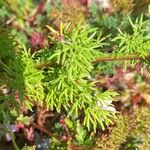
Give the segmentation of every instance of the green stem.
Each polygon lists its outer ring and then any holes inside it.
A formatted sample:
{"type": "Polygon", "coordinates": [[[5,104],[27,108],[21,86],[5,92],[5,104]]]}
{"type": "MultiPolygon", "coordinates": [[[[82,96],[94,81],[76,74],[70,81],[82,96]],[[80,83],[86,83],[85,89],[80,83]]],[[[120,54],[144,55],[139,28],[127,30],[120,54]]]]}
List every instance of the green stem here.
{"type": "Polygon", "coordinates": [[[113,61],[117,61],[132,60],[139,60],[146,59],[150,58],[150,55],[148,55],[144,56],[144,58],[140,56],[140,55],[136,53],[137,54],[123,54],[111,55],[107,55],[103,57],[99,57],[95,59],[96,60],[92,62],[95,63],[100,62],[113,61]]]}
{"type": "Polygon", "coordinates": [[[49,62],[45,62],[47,63],[43,63],[37,64],[36,63],[35,68],[40,69],[42,68],[54,66],[55,65],[49,62]]]}
{"type": "MultiPolygon", "coordinates": [[[[94,64],[100,62],[116,61],[133,60],[137,60],[148,59],[150,58],[150,55],[148,55],[144,56],[144,58],[139,55],[140,54],[134,53],[136,54],[113,54],[107,55],[109,54],[102,56],[101,56],[97,58],[93,61],[91,62],[94,64]]],[[[54,66],[55,65],[50,62],[46,62],[44,63],[37,64],[34,66],[38,69],[42,69],[41,68],[54,66]]]]}
{"type": "Polygon", "coordinates": [[[14,133],[11,131],[10,130],[10,134],[12,139],[12,143],[15,150],[20,150],[19,147],[18,147],[16,142],[15,139],[14,133]]]}

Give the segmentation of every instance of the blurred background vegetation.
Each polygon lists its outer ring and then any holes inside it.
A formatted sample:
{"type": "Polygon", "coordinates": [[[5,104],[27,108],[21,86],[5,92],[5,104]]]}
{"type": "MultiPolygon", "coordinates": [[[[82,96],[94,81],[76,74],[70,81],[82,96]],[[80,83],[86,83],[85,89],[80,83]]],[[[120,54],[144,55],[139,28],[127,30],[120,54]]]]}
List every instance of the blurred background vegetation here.
{"type": "MultiPolygon", "coordinates": [[[[4,63],[11,66],[12,62],[19,61],[14,52],[20,53],[21,49],[17,49],[23,45],[27,48],[31,48],[31,54],[36,53],[35,59],[39,57],[40,50],[48,50],[53,47],[54,43],[53,41],[49,39],[50,34],[46,25],[53,27],[58,32],[60,32],[60,22],[62,21],[65,27],[71,22],[69,29],[70,32],[79,25],[89,25],[90,28],[97,28],[95,39],[100,35],[104,38],[105,46],[100,52],[107,54],[114,54],[118,53],[116,46],[120,41],[111,40],[118,36],[118,28],[122,31],[126,31],[130,36],[133,32],[130,19],[134,22],[136,22],[136,18],[141,16],[143,13],[144,30],[142,34],[144,36],[150,34],[150,0],[74,0],[0,0],[0,76],[0,86],[3,87],[8,81],[9,75],[5,74],[5,70],[3,68],[4,63]]],[[[120,95],[115,97],[118,101],[114,103],[115,107],[118,112],[117,119],[112,126],[108,127],[106,131],[99,131],[96,137],[96,141],[92,140],[89,147],[96,150],[102,149],[103,150],[134,150],[138,149],[145,150],[149,150],[150,140],[150,96],[150,91],[149,60],[143,61],[142,66],[139,71],[139,61],[126,61],[119,61],[95,63],[90,77],[90,80],[97,82],[97,88],[101,91],[105,91],[108,89],[112,89],[117,91],[120,95]],[[96,143],[95,146],[91,144],[96,143]]],[[[58,141],[56,142],[53,138],[54,148],[59,147],[64,147],[58,141]]],[[[142,45],[142,47],[149,49],[149,43],[146,46],[142,45]]],[[[82,132],[84,136],[84,132],[80,127],[78,132],[82,132]]],[[[135,54],[138,47],[135,43],[135,54]]],[[[35,82],[42,81],[42,77],[35,82]]],[[[137,41],[133,39],[131,45],[135,42],[137,41]]],[[[0,120],[4,120],[1,117],[0,120]]]]}

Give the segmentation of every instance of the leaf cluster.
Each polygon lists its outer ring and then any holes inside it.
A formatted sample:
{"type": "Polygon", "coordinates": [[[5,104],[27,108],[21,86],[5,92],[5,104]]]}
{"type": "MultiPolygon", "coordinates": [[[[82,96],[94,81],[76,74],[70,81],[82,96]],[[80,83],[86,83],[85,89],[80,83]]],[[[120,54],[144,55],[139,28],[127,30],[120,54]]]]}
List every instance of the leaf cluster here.
{"type": "Polygon", "coordinates": [[[129,18],[130,25],[131,25],[133,30],[132,33],[130,33],[124,32],[119,29],[118,28],[119,34],[112,40],[118,43],[118,48],[117,53],[126,54],[130,54],[135,53],[139,54],[140,57],[145,58],[145,57],[149,52],[150,42],[150,38],[149,34],[147,35],[146,35],[144,26],[146,23],[147,22],[143,21],[143,15],[141,15],[141,17],[136,19],[135,23],[134,24],[130,17],[129,18]]]}
{"type": "MultiPolygon", "coordinates": [[[[96,29],[89,29],[85,26],[76,29],[70,34],[66,36],[63,34],[63,40],[56,43],[53,50],[53,54],[47,59],[53,63],[58,65],[49,69],[48,75],[51,79],[48,83],[48,93],[46,97],[46,103],[49,108],[53,110],[56,109],[59,113],[63,109],[68,112],[68,117],[73,116],[77,117],[81,115],[81,111],[84,118],[83,121],[84,126],[88,127],[90,131],[91,127],[95,130],[99,123],[104,130],[104,121],[107,125],[112,122],[106,117],[108,116],[112,117],[113,116],[109,111],[101,109],[97,104],[98,98],[102,98],[102,101],[109,100],[111,96],[103,99],[100,94],[96,94],[96,89],[94,88],[94,84],[89,82],[86,78],[90,75],[90,73],[93,68],[91,62],[95,59],[98,54],[97,48],[101,48],[103,46],[102,39],[95,39],[93,38],[96,32],[96,29]]],[[[105,95],[111,95],[111,92],[106,92],[105,95]]]]}
{"type": "Polygon", "coordinates": [[[17,47],[16,55],[15,60],[10,63],[9,66],[4,66],[5,70],[10,76],[10,80],[7,81],[9,87],[13,88],[9,98],[8,99],[14,100],[12,102],[23,109],[28,109],[32,110],[33,105],[43,106],[52,111],[56,111],[60,113],[65,112],[68,118],[80,119],[81,124],[89,130],[96,130],[97,127],[101,127],[104,131],[106,125],[112,123],[111,119],[114,117],[115,112],[111,111],[107,106],[112,106],[111,102],[116,93],[108,91],[101,93],[95,88],[95,83],[88,80],[88,75],[89,77],[93,67],[92,62],[101,52],[97,49],[101,49],[105,43],[103,43],[104,38],[100,37],[96,39],[94,37],[98,29],[91,29],[87,26],[79,26],[72,31],[68,33],[67,29],[63,28],[63,26],[61,23],[60,33],[49,27],[53,34],[55,41],[51,49],[44,49],[31,55],[31,51],[26,49],[24,45],[23,48],[17,47]],[[46,67],[39,68],[37,64],[49,62],[54,65],[46,67]],[[20,53],[20,48],[22,49],[20,53]]]}

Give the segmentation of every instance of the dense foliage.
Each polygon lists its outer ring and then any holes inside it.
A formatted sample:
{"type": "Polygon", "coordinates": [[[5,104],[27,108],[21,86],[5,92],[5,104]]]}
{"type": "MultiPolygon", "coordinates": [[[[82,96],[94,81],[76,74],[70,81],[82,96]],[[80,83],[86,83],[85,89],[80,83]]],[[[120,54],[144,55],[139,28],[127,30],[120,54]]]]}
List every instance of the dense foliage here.
{"type": "Polygon", "coordinates": [[[0,24],[0,84],[1,88],[0,97],[0,135],[2,143],[4,140],[11,141],[16,150],[53,149],[67,149],[71,150],[78,149],[120,149],[124,150],[141,148],[146,150],[149,142],[149,134],[144,134],[149,131],[149,92],[149,58],[150,42],[149,19],[150,13],[148,12],[147,1],[137,2],[125,0],[122,1],[122,6],[117,0],[105,1],[72,1],[71,6],[67,0],[57,1],[42,0],[38,1],[7,0],[5,1],[0,1],[0,24]],[[22,137],[27,140],[21,146],[17,139],[22,137]],[[135,10],[140,7],[142,14],[135,10]],[[27,145],[32,141],[32,146],[27,145]]]}

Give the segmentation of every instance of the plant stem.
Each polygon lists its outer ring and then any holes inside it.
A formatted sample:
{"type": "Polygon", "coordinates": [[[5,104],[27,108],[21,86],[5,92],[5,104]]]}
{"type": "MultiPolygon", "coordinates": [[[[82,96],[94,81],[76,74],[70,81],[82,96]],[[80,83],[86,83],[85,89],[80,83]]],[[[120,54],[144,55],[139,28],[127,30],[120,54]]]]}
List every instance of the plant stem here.
{"type": "Polygon", "coordinates": [[[123,54],[125,55],[121,54],[121,55],[118,54],[113,56],[109,55],[108,56],[100,57],[96,58],[96,60],[92,62],[95,63],[99,62],[112,61],[116,61],[131,60],[139,60],[146,59],[150,58],[150,55],[144,56],[144,58],[140,57],[139,54],[123,54]]]}
{"type": "MultiPolygon", "coordinates": [[[[139,60],[146,59],[150,58],[150,55],[144,56],[144,58],[143,58],[136,53],[137,54],[119,54],[113,55],[113,54],[102,56],[97,58],[93,61],[91,62],[94,64],[100,62],[116,61],[133,60],[139,60]]],[[[46,62],[46,63],[37,64],[34,66],[38,69],[48,67],[54,66],[55,65],[50,62],[46,62]]]]}
{"type": "Polygon", "coordinates": [[[51,132],[44,128],[34,123],[31,123],[31,125],[32,125],[36,128],[49,135],[50,136],[54,135],[51,133],[51,132]]]}
{"type": "Polygon", "coordinates": [[[39,69],[53,66],[53,65],[55,65],[50,62],[47,62],[45,63],[36,64],[35,67],[35,68],[39,69]]]}
{"type": "Polygon", "coordinates": [[[33,122],[30,124],[37,129],[38,129],[46,134],[51,137],[53,137],[58,140],[60,140],[58,137],[45,128],[33,122]]]}
{"type": "Polygon", "coordinates": [[[15,139],[14,134],[11,130],[10,132],[12,140],[12,143],[15,150],[20,150],[16,143],[15,139]]]}

